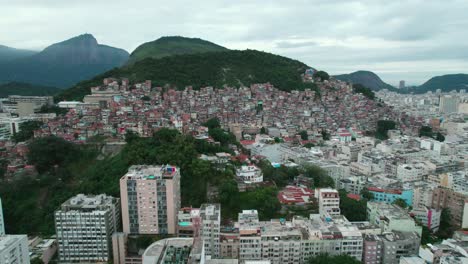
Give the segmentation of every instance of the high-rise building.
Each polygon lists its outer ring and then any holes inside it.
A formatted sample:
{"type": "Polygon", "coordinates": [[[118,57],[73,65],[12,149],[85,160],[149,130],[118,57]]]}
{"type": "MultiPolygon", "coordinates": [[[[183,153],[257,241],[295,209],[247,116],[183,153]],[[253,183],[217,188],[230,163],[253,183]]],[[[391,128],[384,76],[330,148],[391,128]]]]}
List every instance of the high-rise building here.
{"type": "Polygon", "coordinates": [[[119,225],[120,213],[120,208],[119,199],[104,195],[88,196],[80,194],[64,202],[59,209],[55,212],[55,221],[56,231],[59,248],[59,256],[60,262],[66,263],[101,262],[107,262],[111,259],[112,253],[112,234],[117,231],[119,225]]]}
{"type": "Polygon", "coordinates": [[[439,112],[447,114],[454,113],[456,113],[458,110],[458,98],[454,96],[450,95],[445,95],[440,97],[439,110],[439,112]]]}
{"type": "Polygon", "coordinates": [[[2,202],[0,197],[0,236],[5,235],[5,227],[3,214],[2,203],[2,202]]]}
{"type": "Polygon", "coordinates": [[[120,180],[120,185],[122,212],[123,232],[129,234],[176,234],[177,230],[177,215],[180,208],[180,169],[169,165],[159,166],[136,165],[130,167],[128,171],[120,180]]]}
{"type": "Polygon", "coordinates": [[[28,245],[28,240],[26,235],[5,235],[0,237],[0,264],[29,264],[30,262],[29,252],[28,245]]]}
{"type": "Polygon", "coordinates": [[[219,258],[220,242],[220,233],[221,217],[220,204],[203,204],[200,209],[200,215],[202,223],[201,232],[201,238],[203,241],[205,250],[205,254],[211,256],[211,258],[219,258]]]}
{"type": "Polygon", "coordinates": [[[341,215],[340,214],[340,210],[339,206],[340,200],[338,191],[334,189],[328,188],[324,188],[320,189],[316,189],[315,192],[315,196],[318,200],[319,206],[319,214],[322,216],[327,216],[332,217],[341,215]]]}
{"type": "Polygon", "coordinates": [[[399,89],[403,89],[407,86],[405,86],[405,81],[403,80],[402,79],[399,83],[399,89]]]}

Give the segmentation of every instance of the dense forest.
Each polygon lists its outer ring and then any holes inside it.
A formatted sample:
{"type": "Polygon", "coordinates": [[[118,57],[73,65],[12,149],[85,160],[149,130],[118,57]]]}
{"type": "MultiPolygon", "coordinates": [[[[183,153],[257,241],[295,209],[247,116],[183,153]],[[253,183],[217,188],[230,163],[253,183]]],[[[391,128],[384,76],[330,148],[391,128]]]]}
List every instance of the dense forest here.
{"type": "Polygon", "coordinates": [[[78,100],[90,93],[90,87],[101,84],[104,77],[127,78],[132,82],[152,80],[154,86],[163,86],[168,85],[182,90],[187,86],[192,86],[196,89],[201,87],[210,86],[221,88],[226,85],[237,87],[242,85],[249,86],[250,84],[270,82],[278,88],[285,91],[300,90],[307,88],[315,89],[315,85],[311,83],[303,83],[301,75],[310,67],[296,60],[264,52],[249,50],[242,51],[230,50],[230,51],[177,55],[157,59],[147,58],[133,64],[111,70],[88,81],[81,82],[69,89],[65,90],[57,96],[59,100],[78,100]]]}

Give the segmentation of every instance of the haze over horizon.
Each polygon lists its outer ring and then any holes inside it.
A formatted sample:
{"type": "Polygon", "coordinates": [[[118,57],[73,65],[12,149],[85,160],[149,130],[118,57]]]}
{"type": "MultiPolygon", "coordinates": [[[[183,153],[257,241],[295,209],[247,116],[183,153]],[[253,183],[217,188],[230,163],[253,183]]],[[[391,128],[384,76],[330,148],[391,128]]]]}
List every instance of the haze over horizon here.
{"type": "Polygon", "coordinates": [[[464,12],[468,7],[468,2],[459,0],[434,2],[407,0],[404,4],[384,1],[314,1],[296,0],[286,3],[278,1],[208,1],[193,3],[169,3],[158,1],[138,0],[131,3],[121,0],[112,1],[108,0],[95,1],[85,0],[78,2],[51,0],[2,1],[3,16],[0,20],[0,44],[16,48],[40,50],[51,44],[85,33],[92,33],[100,43],[132,51],[140,44],[165,36],[178,35],[188,37],[198,37],[232,49],[257,49],[293,58],[333,74],[349,73],[359,70],[373,71],[389,84],[397,85],[400,80],[405,80],[408,85],[421,84],[433,76],[456,73],[467,73],[468,65],[468,34],[459,34],[464,28],[468,28],[468,18],[464,12]]]}

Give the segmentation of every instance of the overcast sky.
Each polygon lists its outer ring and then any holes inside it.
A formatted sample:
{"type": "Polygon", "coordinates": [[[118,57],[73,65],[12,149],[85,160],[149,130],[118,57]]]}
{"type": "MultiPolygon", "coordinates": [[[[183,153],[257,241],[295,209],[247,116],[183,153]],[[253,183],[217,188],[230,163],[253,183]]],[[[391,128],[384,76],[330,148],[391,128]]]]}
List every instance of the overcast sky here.
{"type": "Polygon", "coordinates": [[[370,70],[376,72],[388,83],[395,85],[402,79],[411,84],[421,84],[432,76],[453,73],[468,73],[468,0],[411,0],[403,1],[373,0],[365,1],[313,0],[280,0],[276,1],[260,0],[200,0],[196,1],[122,0],[0,0],[0,44],[20,48],[40,50],[49,45],[83,33],[92,33],[100,43],[122,48],[130,52],[140,44],[163,36],[176,35],[202,38],[232,49],[254,49],[266,51],[297,59],[313,67],[327,71],[332,74],[347,73],[358,70],[370,70]]]}

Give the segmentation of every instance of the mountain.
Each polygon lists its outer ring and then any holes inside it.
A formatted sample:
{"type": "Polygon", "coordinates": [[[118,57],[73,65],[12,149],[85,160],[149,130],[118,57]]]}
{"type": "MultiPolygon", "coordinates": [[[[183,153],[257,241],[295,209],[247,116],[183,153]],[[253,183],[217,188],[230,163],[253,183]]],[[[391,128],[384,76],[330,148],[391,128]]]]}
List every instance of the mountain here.
{"type": "Polygon", "coordinates": [[[9,82],[11,83],[1,84],[0,87],[0,97],[8,97],[8,95],[13,95],[34,96],[41,96],[54,95],[58,93],[61,89],[54,87],[43,86],[17,82],[9,82]]]}
{"type": "Polygon", "coordinates": [[[82,82],[58,95],[59,99],[74,100],[82,99],[84,95],[89,94],[91,86],[100,85],[104,77],[113,77],[117,78],[126,77],[133,82],[137,81],[152,80],[154,85],[163,86],[167,84],[182,90],[185,86],[193,86],[195,89],[206,86],[222,87],[226,85],[238,87],[244,85],[269,82],[281,89],[287,91],[295,89],[314,88],[314,83],[303,83],[301,75],[310,67],[296,60],[268,53],[252,50],[239,51],[234,49],[227,51],[177,55],[156,59],[148,58],[118,69],[114,69],[96,77],[91,80],[82,82]]]}
{"type": "Polygon", "coordinates": [[[59,43],[53,44],[37,54],[5,63],[0,63],[0,81],[5,82],[14,81],[32,83],[43,85],[59,87],[68,87],[73,85],[82,80],[85,80],[116,67],[123,65],[128,59],[129,54],[124,50],[98,44],[97,40],[90,34],[84,34],[59,43]]]}
{"type": "Polygon", "coordinates": [[[468,74],[451,74],[447,75],[437,76],[430,79],[422,85],[411,90],[411,92],[418,93],[425,93],[429,91],[435,92],[437,89],[441,89],[443,93],[444,92],[449,92],[453,90],[468,89],[468,74]]]}
{"type": "Polygon", "coordinates": [[[222,51],[226,51],[226,48],[208,41],[197,38],[191,38],[176,36],[169,36],[167,37],[162,37],[154,41],[148,42],[143,44],[138,47],[132,52],[130,56],[129,63],[133,63],[140,60],[147,58],[160,58],[175,55],[190,54],[207,52],[222,51]]]}
{"type": "Polygon", "coordinates": [[[35,51],[31,51],[27,50],[17,49],[1,45],[0,46],[0,62],[4,62],[13,60],[25,57],[30,56],[36,53],[35,51]]]}
{"type": "Polygon", "coordinates": [[[372,72],[368,71],[357,71],[352,73],[339,75],[334,76],[336,79],[344,81],[353,83],[354,84],[360,84],[373,90],[376,91],[383,89],[396,90],[396,88],[382,81],[379,76],[372,72]]]}

